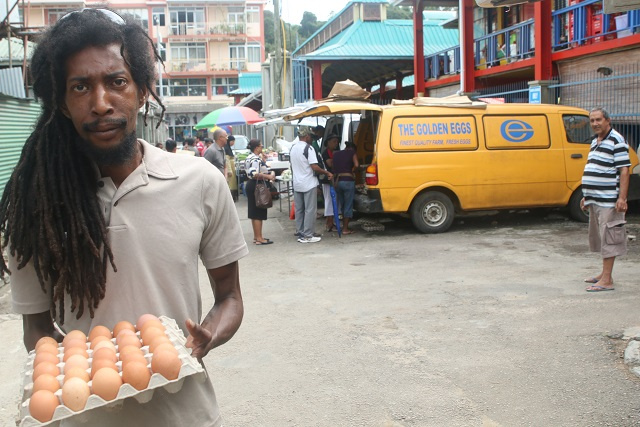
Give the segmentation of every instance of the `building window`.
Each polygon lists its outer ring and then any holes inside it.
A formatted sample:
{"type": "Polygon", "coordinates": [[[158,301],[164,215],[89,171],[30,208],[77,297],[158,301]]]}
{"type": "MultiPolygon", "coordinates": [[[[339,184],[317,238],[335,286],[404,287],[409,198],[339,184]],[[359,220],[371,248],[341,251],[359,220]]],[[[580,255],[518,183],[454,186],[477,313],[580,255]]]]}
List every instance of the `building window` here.
{"type": "Polygon", "coordinates": [[[152,21],[154,26],[160,26],[164,27],[166,25],[165,16],[165,9],[156,7],[152,9],[152,21]]]}
{"type": "Polygon", "coordinates": [[[246,46],[243,44],[230,44],[230,69],[237,70],[241,71],[246,69],[246,46]]]}
{"type": "Polygon", "coordinates": [[[228,93],[234,90],[238,89],[238,78],[212,78],[212,93],[215,95],[223,95],[228,93]]]}
{"type": "Polygon", "coordinates": [[[206,43],[171,43],[169,47],[170,51],[170,67],[171,71],[206,71],[206,43]]]}
{"type": "Polygon", "coordinates": [[[149,27],[149,15],[147,9],[114,9],[120,14],[127,14],[133,17],[144,29],[148,31],[149,27]]]}
{"type": "Polygon", "coordinates": [[[260,8],[257,6],[247,6],[246,11],[246,22],[249,23],[260,23],[260,8]]]}
{"type": "Polygon", "coordinates": [[[169,96],[207,96],[206,87],[206,79],[202,78],[191,78],[189,79],[169,79],[167,83],[169,96]]]}
{"type": "Polygon", "coordinates": [[[227,22],[231,24],[237,24],[244,23],[245,21],[245,11],[244,7],[229,7],[228,9],[227,22]]]}
{"type": "Polygon", "coordinates": [[[55,24],[59,19],[74,9],[48,9],[47,12],[48,24],[51,25],[55,24]]]}
{"type": "Polygon", "coordinates": [[[258,44],[251,44],[247,45],[247,62],[255,63],[257,62],[261,62],[261,46],[258,44]]]}
{"type": "Polygon", "coordinates": [[[173,7],[169,9],[170,21],[172,34],[177,35],[185,35],[204,34],[205,24],[205,15],[204,8],[188,7],[173,7]]]}

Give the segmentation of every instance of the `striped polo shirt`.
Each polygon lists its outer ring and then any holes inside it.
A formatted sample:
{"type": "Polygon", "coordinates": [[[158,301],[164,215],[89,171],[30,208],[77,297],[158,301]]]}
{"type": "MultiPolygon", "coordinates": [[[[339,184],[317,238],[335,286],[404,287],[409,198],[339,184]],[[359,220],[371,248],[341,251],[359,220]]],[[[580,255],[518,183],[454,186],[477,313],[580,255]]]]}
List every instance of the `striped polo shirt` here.
{"type": "Polygon", "coordinates": [[[594,204],[603,207],[614,208],[618,198],[620,177],[619,172],[620,167],[630,167],[629,147],[623,136],[612,128],[604,139],[598,145],[598,140],[596,136],[592,141],[588,158],[584,171],[582,181],[582,187],[585,200],[585,205],[594,204]]]}

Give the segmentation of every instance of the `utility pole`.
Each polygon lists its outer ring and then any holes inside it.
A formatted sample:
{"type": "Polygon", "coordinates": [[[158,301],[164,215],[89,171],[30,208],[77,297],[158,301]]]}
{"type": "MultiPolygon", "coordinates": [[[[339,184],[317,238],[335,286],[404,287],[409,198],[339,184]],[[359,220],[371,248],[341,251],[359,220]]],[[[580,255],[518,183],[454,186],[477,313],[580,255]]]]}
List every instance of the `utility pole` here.
{"type": "Polygon", "coordinates": [[[281,96],[282,80],[282,70],[283,58],[281,34],[280,0],[273,0],[274,6],[274,26],[275,48],[275,60],[272,72],[274,77],[272,80],[274,83],[272,90],[273,98],[273,109],[279,109],[283,107],[283,101],[281,96]]]}

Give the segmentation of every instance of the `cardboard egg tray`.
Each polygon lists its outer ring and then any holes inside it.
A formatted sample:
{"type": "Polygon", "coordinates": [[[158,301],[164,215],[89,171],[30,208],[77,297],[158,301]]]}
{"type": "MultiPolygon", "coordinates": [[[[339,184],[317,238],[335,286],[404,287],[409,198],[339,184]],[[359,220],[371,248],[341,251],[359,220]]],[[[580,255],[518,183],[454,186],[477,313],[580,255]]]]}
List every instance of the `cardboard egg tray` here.
{"type": "MultiPolygon", "coordinates": [[[[116,398],[110,401],[106,401],[97,395],[91,394],[83,411],[75,412],[63,405],[61,397],[61,389],[55,393],[60,402],[51,421],[43,423],[30,416],[29,409],[29,400],[32,393],[33,383],[32,379],[35,350],[29,353],[25,369],[23,381],[23,396],[20,408],[20,427],[45,426],[57,426],[61,420],[74,416],[76,421],[88,422],[91,416],[90,411],[97,408],[117,408],[122,405],[125,399],[132,398],[142,404],[151,400],[156,389],[162,387],[170,393],[175,393],[181,390],[185,377],[190,376],[202,381],[206,375],[203,368],[197,360],[191,356],[189,350],[185,347],[186,339],[174,320],[161,315],[160,320],[166,328],[166,334],[178,351],[182,365],[177,379],[169,381],[161,375],[156,373],[152,374],[147,388],[143,390],[138,390],[126,383],[121,386],[116,398]]],[[[60,344],[59,362],[58,365],[62,373],[57,378],[62,387],[64,377],[64,362],[62,362],[62,345],[60,344]]],[[[149,351],[148,346],[143,346],[142,349],[147,360],[149,370],[152,355],[149,351]]],[[[90,372],[92,361],[92,350],[87,347],[90,365],[88,372],[90,372]]],[[[121,376],[122,362],[118,361],[116,365],[121,376]]],[[[89,381],[90,389],[93,383],[89,381]]],[[[115,344],[115,337],[111,340],[115,344]]],[[[138,338],[141,335],[137,331],[138,338]]]]}

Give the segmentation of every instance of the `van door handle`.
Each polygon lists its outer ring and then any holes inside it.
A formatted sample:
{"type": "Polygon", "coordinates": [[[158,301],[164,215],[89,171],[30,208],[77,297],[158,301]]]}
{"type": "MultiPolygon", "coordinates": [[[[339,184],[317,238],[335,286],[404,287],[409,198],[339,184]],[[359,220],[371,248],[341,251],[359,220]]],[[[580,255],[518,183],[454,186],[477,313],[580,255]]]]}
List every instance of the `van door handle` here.
{"type": "Polygon", "coordinates": [[[574,154],[576,153],[572,154],[571,153],[571,158],[575,159],[579,159],[583,157],[583,155],[578,153],[579,154],[574,154]]]}

